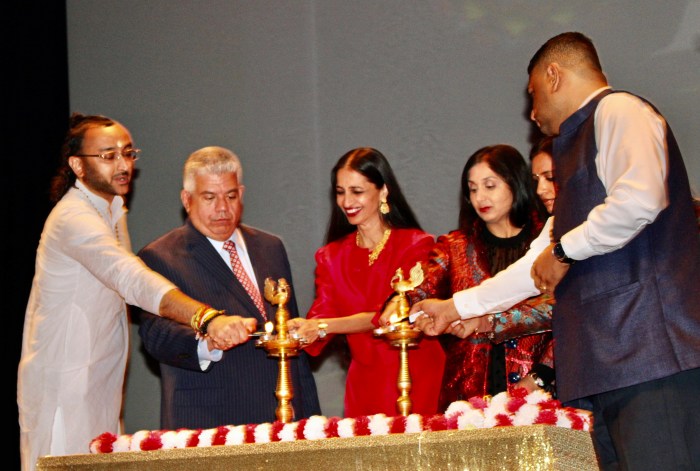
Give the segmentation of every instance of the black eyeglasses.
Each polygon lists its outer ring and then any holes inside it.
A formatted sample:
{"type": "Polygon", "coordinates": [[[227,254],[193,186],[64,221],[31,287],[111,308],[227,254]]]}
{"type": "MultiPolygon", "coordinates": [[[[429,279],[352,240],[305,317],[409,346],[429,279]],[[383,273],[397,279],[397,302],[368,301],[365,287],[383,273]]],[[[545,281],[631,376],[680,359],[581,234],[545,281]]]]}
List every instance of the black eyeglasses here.
{"type": "Polygon", "coordinates": [[[75,156],[80,157],[98,157],[107,162],[113,162],[121,158],[127,161],[133,162],[139,159],[138,154],[142,151],[139,149],[127,149],[129,150],[117,151],[111,151],[98,154],[75,154],[75,156]]]}

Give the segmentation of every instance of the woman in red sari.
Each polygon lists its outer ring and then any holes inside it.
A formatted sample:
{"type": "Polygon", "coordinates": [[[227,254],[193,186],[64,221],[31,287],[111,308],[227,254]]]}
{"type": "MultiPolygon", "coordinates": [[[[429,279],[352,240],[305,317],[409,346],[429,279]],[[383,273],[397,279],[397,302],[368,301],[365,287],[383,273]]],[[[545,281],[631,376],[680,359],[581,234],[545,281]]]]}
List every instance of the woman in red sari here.
{"type": "MultiPolygon", "coordinates": [[[[432,297],[445,299],[451,298],[453,293],[475,286],[506,267],[523,255],[542,227],[543,212],[533,192],[530,172],[521,154],[513,147],[506,145],[496,145],[479,149],[468,159],[462,174],[462,188],[458,229],[439,237],[428,258],[425,281],[408,295],[413,302],[432,297]]],[[[454,401],[501,392],[514,387],[536,366],[541,373],[548,371],[553,378],[553,362],[551,346],[551,308],[554,300],[545,294],[525,301],[498,315],[490,316],[495,325],[488,329],[491,333],[474,335],[474,326],[465,336],[441,335],[447,356],[440,407],[444,408],[454,401]]]]}
{"type": "MultiPolygon", "coordinates": [[[[351,358],[346,380],[344,416],[351,417],[381,413],[391,416],[397,415],[399,352],[383,339],[375,337],[372,333],[384,303],[392,294],[391,280],[400,267],[406,274],[420,260],[425,259],[434,242],[433,236],[423,231],[403,195],[389,163],[378,150],[370,148],[357,148],[343,155],[332,170],[332,198],[334,202],[324,246],[316,252],[315,300],[306,318],[290,320],[290,328],[307,341],[306,351],[317,356],[334,334],[346,334],[351,358]]],[[[425,338],[409,354],[409,367],[412,380],[412,412],[427,415],[438,413],[438,401],[445,357],[437,338],[425,338]]]]}

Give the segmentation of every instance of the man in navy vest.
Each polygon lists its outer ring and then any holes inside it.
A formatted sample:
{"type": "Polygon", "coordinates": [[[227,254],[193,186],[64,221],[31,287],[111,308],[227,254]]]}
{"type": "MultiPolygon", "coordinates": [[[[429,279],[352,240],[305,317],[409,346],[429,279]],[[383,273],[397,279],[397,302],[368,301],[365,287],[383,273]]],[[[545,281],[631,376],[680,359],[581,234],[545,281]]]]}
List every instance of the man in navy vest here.
{"type": "Polygon", "coordinates": [[[554,213],[553,242],[536,258],[531,274],[539,290],[555,294],[557,302],[553,323],[558,392],[561,401],[586,400],[592,404],[594,419],[593,437],[600,465],[605,469],[700,469],[700,248],[688,178],[676,140],[662,115],[646,100],[625,92],[614,92],[608,85],[593,44],[586,36],[572,31],[549,39],[530,60],[528,91],[532,99],[531,117],[545,134],[554,136],[554,173],[559,188],[554,213]]]}

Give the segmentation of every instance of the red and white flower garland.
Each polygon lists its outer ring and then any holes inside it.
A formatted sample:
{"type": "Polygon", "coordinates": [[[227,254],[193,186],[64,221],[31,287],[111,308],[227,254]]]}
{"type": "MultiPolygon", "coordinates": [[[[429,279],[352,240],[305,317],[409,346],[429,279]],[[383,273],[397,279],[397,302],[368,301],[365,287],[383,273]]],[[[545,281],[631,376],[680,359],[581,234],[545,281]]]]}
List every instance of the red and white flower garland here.
{"type": "Polygon", "coordinates": [[[416,433],[426,431],[479,429],[493,427],[544,424],[586,431],[590,431],[592,419],[589,411],[560,406],[560,402],[551,398],[549,394],[540,390],[528,394],[523,388],[509,393],[501,393],[493,397],[474,397],[466,401],[458,401],[451,404],[443,415],[423,416],[418,414],[390,417],[383,414],[347,418],[315,416],[292,423],[285,424],[280,422],[217,427],[212,429],[139,431],[133,434],[118,435],[105,433],[93,439],[89,446],[92,454],[104,453],[228,445],[309,440],[403,433],[416,433]]]}

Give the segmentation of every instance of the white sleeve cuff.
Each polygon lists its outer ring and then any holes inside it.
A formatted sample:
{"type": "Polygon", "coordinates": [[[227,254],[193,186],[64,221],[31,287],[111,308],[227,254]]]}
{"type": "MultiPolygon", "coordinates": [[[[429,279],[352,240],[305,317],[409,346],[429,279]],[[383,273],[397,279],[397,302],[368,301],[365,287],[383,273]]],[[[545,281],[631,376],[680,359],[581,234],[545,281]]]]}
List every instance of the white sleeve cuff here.
{"type": "Polygon", "coordinates": [[[197,351],[199,362],[200,367],[202,371],[206,370],[211,362],[217,362],[222,359],[223,354],[223,350],[215,349],[210,351],[208,347],[206,339],[199,339],[198,344],[197,351]]]}

